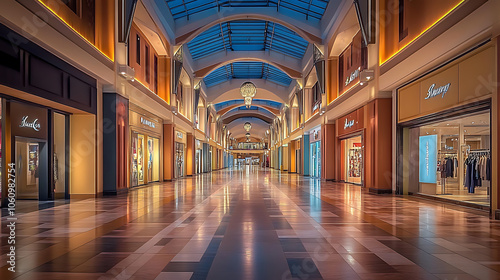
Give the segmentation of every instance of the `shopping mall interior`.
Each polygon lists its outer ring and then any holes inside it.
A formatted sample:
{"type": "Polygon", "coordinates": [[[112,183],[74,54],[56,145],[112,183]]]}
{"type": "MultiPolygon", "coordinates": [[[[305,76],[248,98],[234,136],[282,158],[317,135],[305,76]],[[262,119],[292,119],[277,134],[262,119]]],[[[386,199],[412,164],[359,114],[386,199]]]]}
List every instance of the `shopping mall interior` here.
{"type": "Polygon", "coordinates": [[[500,0],[34,0],[0,0],[0,279],[201,279],[222,280],[416,279],[500,279],[500,87],[500,0]]]}

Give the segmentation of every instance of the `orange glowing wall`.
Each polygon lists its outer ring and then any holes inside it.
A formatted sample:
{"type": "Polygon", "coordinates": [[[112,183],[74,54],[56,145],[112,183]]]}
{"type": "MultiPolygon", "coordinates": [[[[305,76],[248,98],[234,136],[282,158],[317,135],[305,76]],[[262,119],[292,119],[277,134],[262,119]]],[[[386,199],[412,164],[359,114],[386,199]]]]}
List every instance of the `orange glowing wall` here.
{"type": "Polygon", "coordinates": [[[359,82],[359,74],[353,76],[354,73],[359,70],[360,71],[367,67],[367,48],[363,46],[362,41],[362,36],[360,31],[354,37],[350,45],[340,54],[338,62],[338,96],[343,94],[359,82]]]}
{"type": "Polygon", "coordinates": [[[430,27],[437,23],[446,15],[465,1],[463,0],[448,0],[444,1],[428,0],[420,0],[416,1],[410,0],[381,0],[379,5],[380,11],[380,64],[382,64],[417,38],[430,27]],[[400,15],[400,2],[402,5],[402,15],[400,15]]]}
{"type": "MultiPolygon", "coordinates": [[[[128,52],[129,50],[129,66],[135,69],[135,75],[136,79],[153,92],[157,93],[158,89],[155,88],[154,81],[155,77],[158,78],[158,73],[155,73],[154,68],[154,57],[158,58],[158,55],[144,34],[139,29],[134,23],[131,28],[130,34],[128,52]],[[137,42],[140,42],[140,53],[139,62],[138,64],[137,46],[137,42]],[[146,71],[149,71],[149,81],[146,77],[146,71]],[[146,49],[148,49],[148,57],[146,57],[146,49]]],[[[158,60],[158,67],[160,64],[158,60]]]]}
{"type": "Polygon", "coordinates": [[[115,11],[114,7],[115,1],[107,0],[83,1],[77,1],[76,9],[74,10],[60,0],[37,0],[70,27],[110,59],[114,61],[114,33],[115,11]]]}
{"type": "Polygon", "coordinates": [[[328,59],[326,63],[327,63],[328,74],[329,78],[327,80],[327,104],[331,103],[334,100],[338,97],[338,59],[336,58],[331,58],[333,59],[328,59]]]}

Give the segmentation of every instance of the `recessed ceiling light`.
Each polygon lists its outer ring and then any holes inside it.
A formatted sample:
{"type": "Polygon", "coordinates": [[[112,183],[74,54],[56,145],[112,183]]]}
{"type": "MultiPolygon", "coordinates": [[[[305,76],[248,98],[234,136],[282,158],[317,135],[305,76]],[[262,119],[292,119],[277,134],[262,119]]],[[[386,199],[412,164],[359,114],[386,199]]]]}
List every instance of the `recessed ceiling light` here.
{"type": "Polygon", "coordinates": [[[472,125],[473,124],[476,122],[472,121],[472,125]]]}

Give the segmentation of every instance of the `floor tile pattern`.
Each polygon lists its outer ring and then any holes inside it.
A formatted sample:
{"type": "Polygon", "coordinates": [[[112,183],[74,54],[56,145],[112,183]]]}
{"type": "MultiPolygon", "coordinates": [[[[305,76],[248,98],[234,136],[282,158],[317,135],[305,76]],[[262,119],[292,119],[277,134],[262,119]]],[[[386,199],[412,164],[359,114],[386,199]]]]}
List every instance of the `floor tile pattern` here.
{"type": "Polygon", "coordinates": [[[128,194],[94,199],[49,202],[19,201],[16,235],[17,241],[17,265],[15,274],[7,271],[8,235],[6,211],[2,209],[1,230],[0,279],[232,279],[406,279],[500,279],[500,222],[489,219],[485,212],[463,208],[406,196],[372,195],[359,186],[331,182],[255,167],[244,167],[240,169],[217,171],[171,182],[159,183],[131,190],[128,194]]]}

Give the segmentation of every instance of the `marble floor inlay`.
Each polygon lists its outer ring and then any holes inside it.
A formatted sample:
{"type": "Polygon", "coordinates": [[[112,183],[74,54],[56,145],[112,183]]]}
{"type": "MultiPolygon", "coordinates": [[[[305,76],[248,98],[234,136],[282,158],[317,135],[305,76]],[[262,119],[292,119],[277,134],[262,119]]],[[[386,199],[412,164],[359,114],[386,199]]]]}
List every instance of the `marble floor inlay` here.
{"type": "Polygon", "coordinates": [[[343,183],[323,182],[317,179],[262,168],[246,166],[240,169],[228,169],[163,183],[156,183],[115,196],[92,199],[48,202],[18,201],[16,233],[16,273],[8,271],[9,235],[7,211],[2,208],[0,279],[208,279],[221,280],[256,279],[260,280],[307,279],[500,279],[500,222],[492,220],[484,212],[406,196],[382,195],[371,195],[362,187],[343,183]]]}

